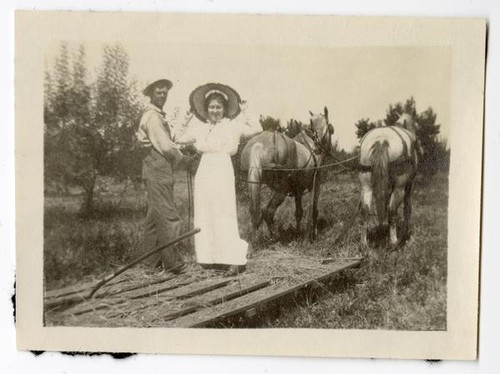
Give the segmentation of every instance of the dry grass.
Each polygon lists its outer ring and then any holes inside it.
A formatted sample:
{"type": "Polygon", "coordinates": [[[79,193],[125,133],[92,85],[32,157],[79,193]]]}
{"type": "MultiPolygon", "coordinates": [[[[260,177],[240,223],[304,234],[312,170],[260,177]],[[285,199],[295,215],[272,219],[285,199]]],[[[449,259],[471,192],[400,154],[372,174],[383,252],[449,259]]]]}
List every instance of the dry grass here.
{"type": "MultiPolygon", "coordinates": [[[[253,238],[250,231],[250,222],[247,209],[248,203],[245,193],[241,194],[238,203],[238,216],[242,238],[252,239],[257,251],[249,262],[247,271],[271,278],[280,278],[284,281],[296,282],[304,270],[315,268],[324,257],[354,257],[365,256],[367,260],[361,268],[347,271],[336,277],[323,288],[298,299],[289,299],[260,313],[254,321],[247,322],[248,327],[304,327],[424,330],[446,330],[447,230],[447,177],[439,174],[428,186],[417,185],[414,197],[414,239],[403,248],[391,252],[386,245],[366,251],[361,247],[359,221],[355,220],[342,241],[334,247],[335,239],[351,218],[358,199],[358,187],[356,175],[326,175],[320,198],[320,234],[314,243],[296,237],[293,228],[295,223],[293,199],[288,198],[275,216],[280,226],[281,241],[270,242],[264,227],[253,238]]],[[[47,289],[88,281],[94,281],[138,256],[141,252],[142,234],[142,223],[145,216],[145,199],[143,191],[131,188],[125,192],[102,194],[97,213],[90,217],[81,217],[78,212],[79,197],[46,198],[45,210],[44,275],[47,289]]],[[[187,217],[186,189],[181,178],[175,189],[181,216],[187,217]]],[[[125,322],[134,326],[144,324],[144,319],[138,314],[130,312],[125,322]]],[[[201,277],[211,277],[217,274],[202,272],[192,263],[189,275],[201,277]]],[[[192,249],[184,245],[186,260],[192,261],[192,249]]],[[[309,196],[304,197],[304,208],[308,211],[309,196]]],[[[304,216],[304,227],[309,217],[304,216]]],[[[125,302],[119,308],[127,307],[125,302]]]]}

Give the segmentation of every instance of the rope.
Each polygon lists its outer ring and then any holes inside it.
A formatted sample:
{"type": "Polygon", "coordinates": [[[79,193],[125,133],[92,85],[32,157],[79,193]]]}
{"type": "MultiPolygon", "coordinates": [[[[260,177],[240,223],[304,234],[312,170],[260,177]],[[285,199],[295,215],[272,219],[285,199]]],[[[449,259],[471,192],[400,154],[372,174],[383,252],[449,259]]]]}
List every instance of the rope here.
{"type": "MultiPolygon", "coordinates": [[[[310,171],[320,169],[324,169],[330,167],[338,166],[343,164],[354,160],[358,158],[360,156],[355,156],[348,159],[329,164],[321,165],[309,168],[276,168],[254,167],[248,167],[254,169],[259,169],[265,171],[310,171]]],[[[351,170],[355,170],[354,168],[351,170]]]]}
{"type": "MultiPolygon", "coordinates": [[[[316,174],[320,170],[325,168],[337,166],[341,166],[343,170],[342,170],[334,174],[336,175],[346,171],[357,170],[354,168],[345,168],[342,164],[346,163],[358,158],[358,155],[345,160],[339,161],[335,163],[318,166],[305,169],[306,168],[262,168],[252,167],[266,171],[287,171],[291,172],[306,171],[314,171],[316,174]]],[[[276,178],[272,179],[266,178],[266,180],[261,182],[251,181],[241,178],[237,177],[238,181],[243,182],[250,184],[265,184],[271,181],[275,180],[279,180],[282,178],[276,178]]]]}
{"type": "MultiPolygon", "coordinates": [[[[313,167],[305,169],[306,168],[264,168],[250,167],[260,169],[264,171],[287,171],[291,172],[306,171],[311,171],[329,168],[330,167],[341,166],[343,170],[334,174],[340,174],[345,171],[353,171],[357,169],[353,168],[347,168],[342,165],[354,160],[360,156],[356,156],[348,159],[339,161],[334,163],[313,167]]],[[[192,197],[192,176],[188,171],[189,176],[187,178],[187,182],[178,181],[175,183],[188,183],[188,189],[191,199],[192,197]]],[[[258,182],[246,180],[242,178],[235,177],[239,180],[237,181],[242,181],[251,184],[264,184],[267,182],[258,182]]],[[[191,200],[187,203],[191,204],[191,200]]],[[[269,179],[266,180],[269,181],[269,179]]]]}

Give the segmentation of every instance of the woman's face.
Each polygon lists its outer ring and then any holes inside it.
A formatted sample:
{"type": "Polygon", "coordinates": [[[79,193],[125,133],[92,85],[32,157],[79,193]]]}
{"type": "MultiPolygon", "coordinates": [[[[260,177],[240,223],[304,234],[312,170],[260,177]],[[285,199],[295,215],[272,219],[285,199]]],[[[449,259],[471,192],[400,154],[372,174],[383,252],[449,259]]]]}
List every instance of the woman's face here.
{"type": "Polygon", "coordinates": [[[223,118],[224,114],[224,106],[221,100],[216,99],[212,99],[209,103],[207,109],[208,115],[210,122],[215,123],[219,121],[223,118]]]}

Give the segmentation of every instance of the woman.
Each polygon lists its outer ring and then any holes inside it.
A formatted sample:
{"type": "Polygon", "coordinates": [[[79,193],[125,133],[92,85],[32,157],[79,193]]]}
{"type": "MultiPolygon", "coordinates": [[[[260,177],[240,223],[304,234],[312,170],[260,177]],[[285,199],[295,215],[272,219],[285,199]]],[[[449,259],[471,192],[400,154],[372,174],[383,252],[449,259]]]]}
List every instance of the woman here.
{"type": "Polygon", "coordinates": [[[194,90],[190,97],[191,110],[203,123],[191,123],[184,134],[176,140],[182,144],[192,144],[202,155],[200,163],[196,173],[194,184],[194,224],[202,230],[195,238],[195,249],[197,262],[203,266],[220,265],[225,265],[228,269],[225,275],[229,276],[235,275],[244,270],[246,262],[248,243],[241,239],[239,234],[236,211],[236,199],[233,167],[231,157],[237,152],[239,143],[241,137],[249,137],[263,130],[258,121],[250,121],[245,112],[246,107],[241,101],[237,92],[225,85],[209,83],[194,90]]]}

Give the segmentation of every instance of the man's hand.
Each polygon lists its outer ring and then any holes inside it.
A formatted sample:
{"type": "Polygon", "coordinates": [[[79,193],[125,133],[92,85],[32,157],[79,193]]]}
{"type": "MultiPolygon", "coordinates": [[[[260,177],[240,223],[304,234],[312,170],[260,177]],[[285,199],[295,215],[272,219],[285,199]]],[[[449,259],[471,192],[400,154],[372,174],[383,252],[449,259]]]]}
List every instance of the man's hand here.
{"type": "Polygon", "coordinates": [[[189,156],[193,156],[197,155],[197,151],[195,145],[194,147],[194,143],[189,143],[191,144],[183,144],[179,145],[179,148],[181,152],[185,155],[189,156]]]}
{"type": "Polygon", "coordinates": [[[177,166],[178,169],[184,169],[188,171],[192,174],[196,174],[195,173],[198,167],[199,162],[199,158],[195,156],[191,156],[183,155],[183,157],[180,161],[177,166]]]}

